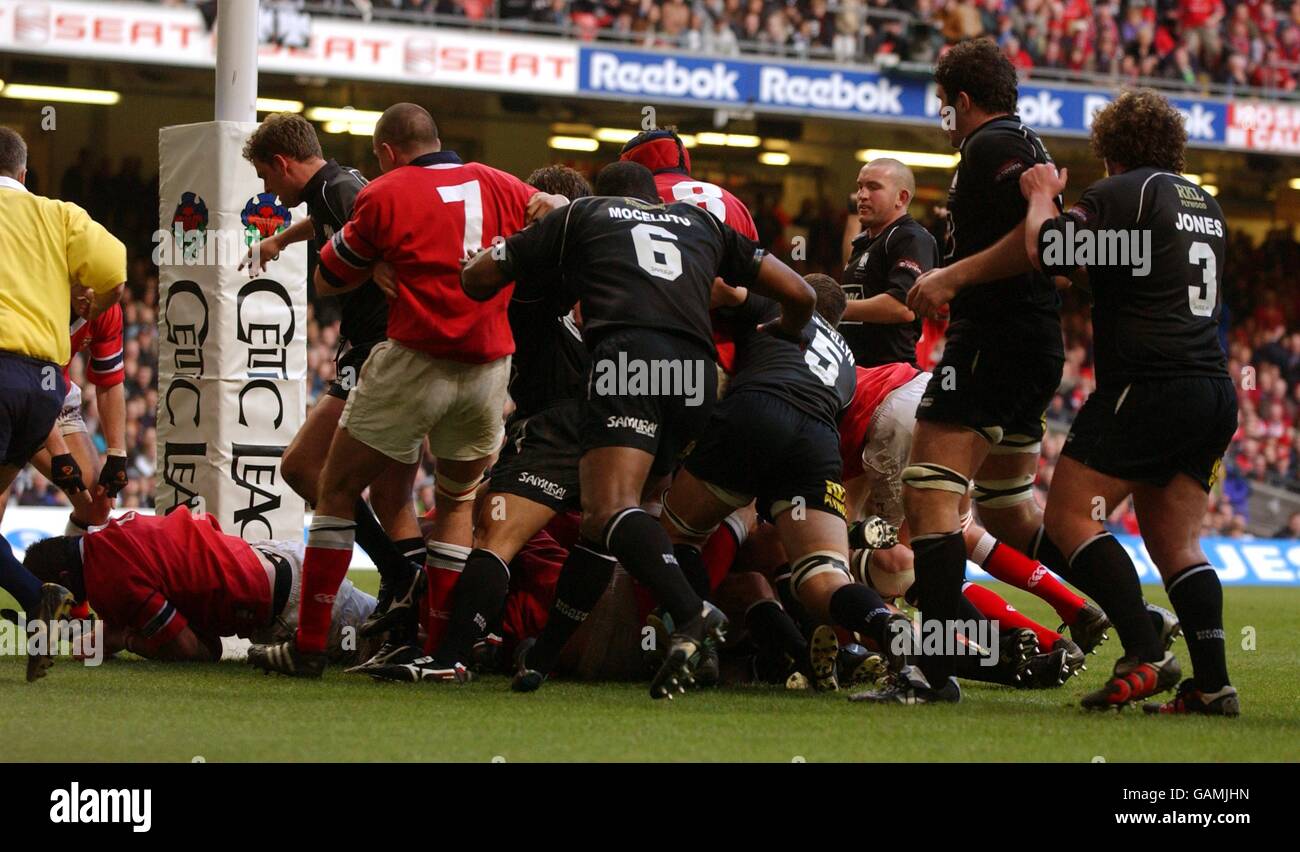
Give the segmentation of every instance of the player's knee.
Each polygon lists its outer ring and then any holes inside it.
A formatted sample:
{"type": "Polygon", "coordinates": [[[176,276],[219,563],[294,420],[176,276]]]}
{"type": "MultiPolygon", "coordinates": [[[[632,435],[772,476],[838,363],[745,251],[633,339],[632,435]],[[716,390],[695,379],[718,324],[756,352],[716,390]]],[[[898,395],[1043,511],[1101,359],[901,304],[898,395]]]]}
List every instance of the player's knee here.
{"type": "Polygon", "coordinates": [[[812,609],[822,609],[823,598],[828,598],[831,591],[852,580],[845,555],[831,551],[818,551],[806,555],[791,564],[791,589],[796,599],[803,605],[812,609]]]}
{"type": "Polygon", "coordinates": [[[584,506],[579,525],[579,531],[582,539],[588,542],[603,542],[606,528],[616,512],[601,507],[589,509],[584,506]]]}
{"type": "Polygon", "coordinates": [[[969,489],[969,480],[961,473],[945,466],[931,463],[916,463],[905,467],[900,478],[903,486],[904,509],[913,532],[922,532],[931,525],[951,519],[931,517],[937,513],[955,514],[958,506],[969,489]]]}
{"type": "Polygon", "coordinates": [[[454,510],[462,504],[470,504],[475,498],[477,490],[482,481],[481,476],[465,481],[454,479],[439,471],[435,471],[435,499],[440,507],[445,507],[449,510],[454,510]]]}
{"type": "Polygon", "coordinates": [[[1005,509],[1014,508],[1033,499],[1032,490],[1035,476],[1031,473],[1003,479],[976,479],[974,486],[974,500],[981,509],[1005,509]]]}
{"type": "Polygon", "coordinates": [[[1071,511],[1060,503],[1049,501],[1043,515],[1043,527],[1049,539],[1068,557],[1073,544],[1086,538],[1090,535],[1103,528],[1103,519],[1094,520],[1091,516],[1071,511]]]}
{"type": "Polygon", "coordinates": [[[913,555],[910,549],[903,545],[897,545],[886,550],[870,550],[866,549],[853,553],[850,562],[850,574],[854,580],[875,589],[883,597],[889,598],[901,596],[910,588],[914,581],[913,555]]]}
{"type": "Polygon", "coordinates": [[[685,543],[699,545],[703,545],[717,528],[718,524],[708,527],[697,526],[684,519],[674,508],[670,490],[664,494],[660,518],[671,539],[676,543],[685,543]]]}
{"type": "Polygon", "coordinates": [[[727,575],[717,592],[720,598],[725,591],[727,597],[742,603],[742,609],[747,609],[755,603],[765,600],[777,600],[776,595],[767,579],[761,574],[751,571],[744,571],[727,575]]]}
{"type": "Polygon", "coordinates": [[[321,472],[318,465],[310,465],[304,453],[297,450],[294,446],[290,446],[282,458],[281,463],[281,473],[285,481],[295,493],[310,501],[314,498],[316,492],[317,478],[321,472]]]}

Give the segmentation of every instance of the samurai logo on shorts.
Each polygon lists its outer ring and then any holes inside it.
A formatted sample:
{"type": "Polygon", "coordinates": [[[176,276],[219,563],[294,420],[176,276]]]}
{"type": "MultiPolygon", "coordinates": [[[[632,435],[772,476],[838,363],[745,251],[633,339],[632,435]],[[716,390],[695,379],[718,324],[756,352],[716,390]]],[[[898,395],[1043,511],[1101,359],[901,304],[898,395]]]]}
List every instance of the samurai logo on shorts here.
{"type": "Polygon", "coordinates": [[[245,228],[245,239],[249,246],[259,241],[274,235],[288,228],[292,221],[292,215],[288,208],[280,202],[273,193],[263,192],[249,199],[241,213],[241,221],[245,228]]]}
{"type": "Polygon", "coordinates": [[[612,430],[619,429],[630,429],[641,435],[652,438],[657,434],[658,424],[650,420],[628,416],[609,416],[607,420],[607,428],[612,430]]]}
{"type": "Polygon", "coordinates": [[[823,500],[825,506],[835,513],[843,517],[847,514],[845,505],[846,491],[843,485],[837,482],[826,480],[825,482],[826,488],[823,500]]]}

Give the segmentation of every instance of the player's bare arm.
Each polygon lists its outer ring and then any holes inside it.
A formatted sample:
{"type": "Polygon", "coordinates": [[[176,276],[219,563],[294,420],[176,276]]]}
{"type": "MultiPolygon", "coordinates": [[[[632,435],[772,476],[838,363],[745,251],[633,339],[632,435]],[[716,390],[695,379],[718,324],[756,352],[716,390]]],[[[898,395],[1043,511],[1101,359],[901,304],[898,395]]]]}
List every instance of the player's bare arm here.
{"type": "Polygon", "coordinates": [[[120,301],[124,292],[125,283],[123,282],[111,289],[101,293],[95,293],[91,303],[89,312],[86,318],[92,320],[109,309],[120,301]]]}
{"type": "Polygon", "coordinates": [[[867,299],[854,299],[847,302],[843,319],[848,321],[881,324],[911,323],[916,319],[916,314],[905,304],[889,293],[882,293],[867,299]]]}
{"type": "Polygon", "coordinates": [[[529,198],[526,210],[525,222],[529,224],[543,217],[553,211],[561,208],[569,204],[569,199],[561,194],[538,192],[529,198]]]}
{"type": "Polygon", "coordinates": [[[169,642],[158,644],[142,638],[131,632],[127,631],[124,645],[125,649],[140,656],[167,662],[214,662],[220,659],[221,649],[219,640],[205,638],[198,635],[187,625],[169,642]]]}
{"type": "Polygon", "coordinates": [[[993,245],[950,266],[932,269],[920,275],[908,294],[908,307],[924,317],[935,318],[941,315],[941,310],[963,289],[986,282],[999,280],[1030,271],[1031,265],[1024,250],[1025,226],[1023,222],[1002,237],[993,245]]]}
{"type": "Polygon", "coordinates": [[[323,275],[320,267],[318,265],[313,278],[313,283],[318,294],[324,296],[340,295],[357,289],[362,286],[370,279],[366,277],[352,283],[345,284],[341,286],[333,286],[323,275]]]}
{"type": "Polygon", "coordinates": [[[252,245],[239,265],[240,270],[248,268],[250,275],[260,274],[266,267],[268,263],[277,259],[279,255],[286,247],[295,243],[311,239],[314,232],[314,223],[310,216],[305,216],[285,230],[252,245]]]}
{"type": "Polygon", "coordinates": [[[125,390],[122,382],[108,387],[96,386],[96,399],[100,425],[107,446],[105,459],[94,493],[95,500],[113,500],[127,483],[127,464],[125,428],[125,390]]]}
{"type": "Polygon", "coordinates": [[[490,300],[510,281],[503,270],[501,260],[496,256],[498,252],[494,250],[487,250],[478,253],[464,265],[461,275],[461,286],[466,295],[473,300],[483,302],[490,300]]]}
{"type": "Polygon", "coordinates": [[[811,320],[816,304],[816,294],[801,276],[781,261],[769,254],[764,254],[753,287],[755,291],[775,300],[781,305],[782,315],[764,326],[765,330],[791,340],[801,340],[804,329],[811,320]]]}
{"type": "Polygon", "coordinates": [[[1064,189],[1068,178],[1068,170],[1063,169],[1058,173],[1053,164],[1038,164],[1024,172],[1020,178],[1021,190],[1028,202],[1024,233],[1024,244],[1027,258],[1034,268],[1042,270],[1038,247],[1038,243],[1043,224],[1059,215],[1055,200],[1064,189]]]}

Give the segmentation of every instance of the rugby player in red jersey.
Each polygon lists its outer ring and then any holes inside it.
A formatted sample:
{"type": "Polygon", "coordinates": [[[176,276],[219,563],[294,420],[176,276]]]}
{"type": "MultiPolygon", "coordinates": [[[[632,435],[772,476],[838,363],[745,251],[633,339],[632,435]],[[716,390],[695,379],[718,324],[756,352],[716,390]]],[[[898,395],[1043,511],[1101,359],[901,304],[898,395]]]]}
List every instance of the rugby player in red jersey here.
{"type": "Polygon", "coordinates": [[[384,173],[358,193],[350,221],[321,250],[315,281],[318,292],[337,295],[364,284],[381,261],[393,266],[398,289],[388,315],[388,339],[374,347],[340,419],[320,478],[319,500],[309,533],[298,631],[294,641],[250,648],[249,662],[257,667],[295,676],[318,677],[323,672],[331,601],[349,566],[355,536],[354,503],[378,473],[393,463],[416,462],[426,435],[437,461],[435,470],[437,517],[425,569],[460,572],[471,549],[473,495],[489,460],[501,445],[513,342],[507,316],[510,287],[478,303],[466,296],[459,286],[461,259],[524,227],[527,203],[536,191],[512,175],[475,163],[464,164],[454,152],[443,150],[432,116],[418,105],[401,103],[387,109],[376,124],[372,147],[384,173]]]}
{"type": "MultiPolygon", "coordinates": [[[[221,657],[221,636],[239,636],[262,642],[288,639],[295,629],[302,586],[303,543],[287,541],[247,541],[224,533],[212,514],[192,515],[185,506],[162,517],[128,512],[103,528],[80,536],[55,536],[35,543],[27,550],[23,565],[40,580],[64,584],[79,601],[87,601],[99,617],[96,630],[102,631],[106,655],[125,650],[150,658],[172,661],[215,661],[221,657]]],[[[375,598],[342,581],[329,614],[326,654],[341,659],[356,650],[356,630],[375,606],[375,598]]]]}
{"type": "Polygon", "coordinates": [[[686,202],[705,208],[717,218],[751,240],[759,239],[750,211],[732,193],[714,184],[697,180],[691,174],[690,154],[674,128],[647,130],[625,143],[619,159],[638,163],[651,169],[657,190],[663,203],[686,202]]]}

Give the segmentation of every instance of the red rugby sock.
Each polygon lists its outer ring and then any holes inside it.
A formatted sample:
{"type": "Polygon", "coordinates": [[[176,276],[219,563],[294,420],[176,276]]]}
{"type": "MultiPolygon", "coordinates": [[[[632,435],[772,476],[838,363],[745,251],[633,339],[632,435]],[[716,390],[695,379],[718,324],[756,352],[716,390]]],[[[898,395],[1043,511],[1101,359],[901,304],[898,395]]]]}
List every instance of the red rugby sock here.
{"type": "Polygon", "coordinates": [[[356,528],[351,519],[317,515],[313,520],[308,536],[308,543],[303,564],[296,645],[299,652],[322,653],[326,650],[335,596],[348,570],[351,561],[356,528]]]}
{"type": "Polygon", "coordinates": [[[470,552],[470,548],[434,541],[427,545],[426,571],[427,576],[425,622],[427,636],[424,648],[426,654],[435,654],[442,642],[450,622],[455,587],[461,576],[470,552]]]}
{"type": "Polygon", "coordinates": [[[1050,651],[1055,642],[1061,638],[1059,634],[1034,621],[1018,611],[999,595],[990,589],[969,582],[963,589],[963,594],[985,617],[999,622],[1001,626],[1011,628],[1028,628],[1034,631],[1037,637],[1041,653],[1050,651]]]}
{"type": "Polygon", "coordinates": [[[1023,590],[1031,592],[1049,604],[1066,624],[1073,623],[1085,601],[1057,580],[1045,566],[1002,542],[996,542],[982,566],[987,573],[1000,580],[1023,590]]]}

